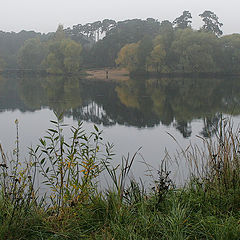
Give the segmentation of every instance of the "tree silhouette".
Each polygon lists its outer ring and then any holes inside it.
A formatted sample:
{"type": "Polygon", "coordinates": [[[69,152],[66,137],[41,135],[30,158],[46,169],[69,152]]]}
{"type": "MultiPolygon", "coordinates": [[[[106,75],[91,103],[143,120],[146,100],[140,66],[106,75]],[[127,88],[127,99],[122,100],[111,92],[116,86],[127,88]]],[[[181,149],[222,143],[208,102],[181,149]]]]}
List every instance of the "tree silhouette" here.
{"type": "Polygon", "coordinates": [[[199,15],[202,19],[204,23],[202,29],[206,31],[211,32],[218,36],[220,36],[224,33],[219,29],[224,25],[218,21],[218,19],[217,15],[213,12],[206,10],[201,14],[199,15]]]}
{"type": "Polygon", "coordinates": [[[174,20],[173,22],[173,26],[174,24],[176,28],[184,29],[192,26],[190,24],[193,22],[190,19],[192,18],[191,13],[188,11],[184,11],[182,15],[174,20]]]}

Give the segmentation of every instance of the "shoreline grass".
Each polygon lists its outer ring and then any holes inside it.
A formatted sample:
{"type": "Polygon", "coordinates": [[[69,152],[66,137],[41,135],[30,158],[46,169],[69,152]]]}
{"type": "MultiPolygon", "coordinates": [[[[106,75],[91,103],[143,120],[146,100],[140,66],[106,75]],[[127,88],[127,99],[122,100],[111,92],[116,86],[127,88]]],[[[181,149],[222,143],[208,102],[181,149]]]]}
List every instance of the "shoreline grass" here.
{"type": "MultiPolygon", "coordinates": [[[[18,155],[18,136],[16,141],[15,159],[8,161],[0,144],[0,186],[1,190],[0,199],[0,239],[121,239],[225,239],[235,240],[240,239],[240,146],[239,129],[234,129],[230,121],[223,119],[219,122],[217,134],[215,139],[203,139],[207,147],[205,152],[199,148],[188,148],[184,155],[186,159],[192,167],[191,177],[184,187],[176,188],[167,169],[162,164],[162,168],[157,172],[158,177],[154,182],[155,187],[147,190],[142,182],[137,182],[128,176],[136,154],[132,157],[123,158],[121,165],[113,166],[111,160],[113,154],[111,144],[104,144],[100,130],[95,126],[92,132],[86,133],[80,124],[71,128],[72,134],[70,141],[64,139],[62,131],[64,125],[60,118],[56,121],[52,121],[53,127],[47,131],[47,135],[40,139],[40,143],[35,149],[31,149],[31,155],[30,162],[22,165],[18,155]],[[98,190],[97,177],[104,171],[109,174],[114,186],[103,191],[98,190]],[[49,187],[50,193],[41,199],[35,184],[36,173],[37,169],[42,175],[44,184],[49,187]]],[[[18,133],[18,121],[16,127],[18,133]]]]}

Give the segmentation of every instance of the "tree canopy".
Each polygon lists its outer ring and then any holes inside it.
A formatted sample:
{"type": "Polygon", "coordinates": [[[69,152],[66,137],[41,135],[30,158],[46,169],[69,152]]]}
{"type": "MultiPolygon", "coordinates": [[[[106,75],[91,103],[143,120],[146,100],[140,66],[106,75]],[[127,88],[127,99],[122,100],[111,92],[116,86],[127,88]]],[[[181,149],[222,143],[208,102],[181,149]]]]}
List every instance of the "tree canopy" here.
{"type": "Polygon", "coordinates": [[[82,58],[81,56],[82,48],[81,44],[67,37],[63,28],[64,27],[60,25],[57,30],[49,39],[45,41],[41,41],[40,38],[36,38],[28,39],[20,49],[18,55],[18,62],[20,67],[26,69],[30,69],[35,70],[44,69],[48,72],[54,74],[58,74],[75,73],[80,71],[82,58]]]}
{"type": "Polygon", "coordinates": [[[204,23],[202,29],[206,31],[211,32],[217,35],[217,36],[221,36],[223,33],[220,28],[221,26],[222,28],[223,24],[219,22],[217,15],[213,12],[205,10],[202,14],[199,15],[202,19],[204,23]]]}
{"type": "Polygon", "coordinates": [[[47,72],[52,73],[61,74],[68,73],[72,73],[79,72],[81,63],[81,56],[82,48],[81,44],[74,41],[70,39],[66,38],[64,31],[62,26],[59,26],[52,40],[49,41],[48,46],[48,53],[46,58],[44,61],[44,65],[46,66],[47,72]]]}
{"type": "Polygon", "coordinates": [[[46,45],[46,43],[41,42],[40,38],[36,37],[38,38],[35,38],[29,39],[25,41],[23,46],[20,49],[18,55],[18,63],[20,67],[20,68],[27,69],[38,70],[42,68],[42,62],[46,56],[47,52],[46,45]]]}
{"type": "Polygon", "coordinates": [[[134,43],[130,44],[127,44],[122,48],[118,54],[118,56],[116,60],[116,64],[122,66],[122,67],[126,67],[130,72],[138,70],[137,69],[138,63],[138,59],[137,54],[139,46],[139,43],[134,43]]]}
{"type": "Polygon", "coordinates": [[[192,17],[190,12],[188,11],[184,11],[182,15],[177,18],[173,21],[173,25],[177,28],[184,29],[190,27],[191,27],[192,20],[191,22],[192,17]]]}
{"type": "Polygon", "coordinates": [[[55,33],[42,34],[31,31],[22,31],[18,33],[10,33],[0,32],[0,50],[2,62],[6,69],[14,69],[18,68],[22,69],[41,70],[51,73],[64,74],[77,73],[84,68],[97,68],[121,66],[126,68],[131,72],[157,72],[161,73],[182,72],[217,72],[240,73],[239,62],[239,34],[234,34],[226,36],[222,36],[222,24],[215,13],[207,10],[199,15],[202,19],[204,23],[200,29],[192,29],[191,25],[192,21],[192,16],[190,12],[186,10],[172,22],[165,20],[161,22],[153,18],[118,21],[107,19],[84,24],[77,24],[70,28],[64,29],[61,24],[55,33]]]}

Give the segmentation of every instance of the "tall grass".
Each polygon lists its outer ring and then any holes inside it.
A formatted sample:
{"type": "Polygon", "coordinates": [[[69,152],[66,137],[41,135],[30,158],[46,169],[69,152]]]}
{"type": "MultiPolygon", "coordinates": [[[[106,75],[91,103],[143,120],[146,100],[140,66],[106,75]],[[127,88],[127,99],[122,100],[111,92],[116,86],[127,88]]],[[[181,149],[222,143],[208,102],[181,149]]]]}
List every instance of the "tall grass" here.
{"type": "Polygon", "coordinates": [[[30,148],[30,161],[23,163],[19,156],[18,120],[16,122],[17,138],[14,159],[9,160],[0,145],[1,160],[0,165],[0,186],[1,190],[0,209],[0,239],[177,239],[240,239],[240,204],[239,133],[239,129],[234,129],[231,121],[223,118],[219,123],[216,137],[211,139],[202,139],[206,149],[195,146],[191,146],[185,150],[182,149],[182,155],[185,159],[191,172],[191,177],[184,188],[176,188],[171,178],[171,174],[165,161],[163,161],[155,179],[153,188],[147,189],[142,181],[137,182],[129,176],[135,159],[140,149],[132,156],[128,155],[122,159],[121,163],[113,168],[113,145],[103,143],[102,133],[95,125],[90,133],[84,131],[82,123],[70,128],[72,135],[70,139],[65,139],[64,132],[65,125],[61,116],[55,121],[51,121],[53,125],[35,148],[30,148]],[[42,184],[47,186],[45,198],[40,199],[37,185],[35,181],[37,172],[41,173],[42,184]],[[99,188],[98,177],[104,173],[109,175],[111,182],[105,192],[99,188]]]}
{"type": "Polygon", "coordinates": [[[197,190],[204,192],[204,196],[211,196],[218,201],[219,205],[223,207],[223,209],[231,209],[233,202],[236,206],[240,206],[236,198],[240,192],[240,135],[240,129],[236,126],[234,130],[233,122],[229,119],[225,118],[220,120],[215,138],[207,139],[202,138],[205,147],[203,150],[197,146],[193,147],[184,154],[190,167],[191,177],[190,185],[197,190]],[[229,207],[226,206],[228,201],[233,201],[229,207]]]}
{"type": "Polygon", "coordinates": [[[70,130],[72,134],[71,138],[66,140],[63,134],[63,128],[67,126],[62,122],[62,116],[59,116],[57,121],[51,121],[54,127],[47,130],[47,135],[39,140],[40,144],[35,149],[31,148],[30,153],[35,163],[38,167],[44,179],[43,184],[47,185],[49,189],[50,197],[53,206],[55,206],[58,210],[64,207],[74,205],[83,202],[88,202],[94,194],[97,194],[97,178],[104,169],[111,156],[111,145],[104,145],[102,142],[101,132],[95,125],[93,131],[88,134],[82,127],[82,123],[78,123],[77,127],[71,127],[70,130]]]}

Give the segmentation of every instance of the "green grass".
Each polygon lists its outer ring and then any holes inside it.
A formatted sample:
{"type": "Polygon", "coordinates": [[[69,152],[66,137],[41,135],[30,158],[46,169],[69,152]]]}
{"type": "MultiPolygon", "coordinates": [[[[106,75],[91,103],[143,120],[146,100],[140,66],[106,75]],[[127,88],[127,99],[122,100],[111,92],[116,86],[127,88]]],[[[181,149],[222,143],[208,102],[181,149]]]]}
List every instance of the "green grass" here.
{"type": "MultiPolygon", "coordinates": [[[[240,233],[240,212],[234,201],[228,200],[228,209],[219,204],[218,195],[215,199],[211,196],[205,198],[202,194],[192,189],[184,189],[172,190],[167,193],[163,201],[159,204],[155,196],[151,196],[147,199],[131,205],[121,202],[117,193],[109,193],[109,196],[92,198],[91,202],[85,204],[81,203],[73,207],[65,207],[58,216],[54,210],[50,209],[46,211],[40,207],[32,208],[28,212],[15,214],[14,218],[11,224],[8,223],[9,217],[9,210],[2,207],[2,200],[1,203],[1,216],[0,239],[102,239],[206,239],[239,239],[240,233]]],[[[240,193],[234,197],[240,197],[240,193]]],[[[225,196],[221,198],[225,200],[225,196]]]]}
{"type": "MultiPolygon", "coordinates": [[[[0,239],[22,239],[110,239],[164,239],[168,240],[209,239],[240,240],[240,194],[239,145],[239,131],[233,132],[231,125],[226,122],[219,126],[219,136],[214,143],[209,140],[204,140],[207,146],[206,152],[199,152],[201,157],[197,154],[185,154],[198,170],[184,187],[176,189],[169,179],[169,172],[163,167],[158,172],[159,176],[155,183],[156,187],[152,189],[145,189],[143,185],[128,177],[135,156],[123,158],[121,166],[115,168],[111,163],[111,144],[102,145],[101,132],[95,127],[89,136],[80,126],[72,129],[73,136],[70,144],[63,138],[61,128],[62,124],[60,120],[52,123],[56,126],[48,131],[48,135],[41,139],[39,146],[31,151],[31,161],[22,168],[19,164],[18,153],[15,160],[8,161],[1,147],[0,151],[2,156],[0,168],[1,179],[0,210],[0,239]],[[38,196],[38,191],[34,189],[34,178],[36,169],[40,169],[45,180],[44,184],[48,185],[52,191],[52,203],[46,196],[41,202],[38,196]],[[104,170],[112,178],[112,188],[102,192],[98,189],[96,179],[104,170]],[[199,171],[200,167],[205,171],[199,171]]],[[[16,152],[19,151],[17,142],[16,152]]]]}

